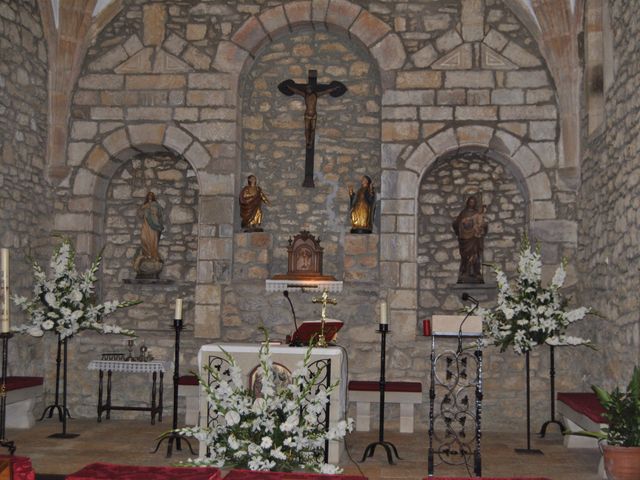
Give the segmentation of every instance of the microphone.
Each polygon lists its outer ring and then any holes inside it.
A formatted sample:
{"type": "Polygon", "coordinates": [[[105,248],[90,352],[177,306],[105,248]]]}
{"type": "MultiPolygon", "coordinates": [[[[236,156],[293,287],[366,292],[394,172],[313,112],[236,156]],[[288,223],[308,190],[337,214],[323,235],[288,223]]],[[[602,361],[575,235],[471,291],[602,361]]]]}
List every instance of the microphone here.
{"type": "Polygon", "coordinates": [[[458,354],[462,352],[462,332],[463,326],[466,321],[469,317],[476,309],[479,305],[479,301],[467,293],[467,292],[463,292],[461,299],[465,301],[471,300],[474,304],[473,308],[469,311],[466,314],[459,327],[458,336],[458,347],[457,352],[458,354]]]}
{"type": "MultiPolygon", "coordinates": [[[[298,328],[297,324],[295,311],[291,300],[289,296],[289,294],[288,290],[284,290],[283,293],[284,297],[288,300],[292,313],[295,329],[294,334],[294,336],[296,331],[297,333],[298,328]]],[[[292,341],[291,345],[295,344],[292,341]]]]}

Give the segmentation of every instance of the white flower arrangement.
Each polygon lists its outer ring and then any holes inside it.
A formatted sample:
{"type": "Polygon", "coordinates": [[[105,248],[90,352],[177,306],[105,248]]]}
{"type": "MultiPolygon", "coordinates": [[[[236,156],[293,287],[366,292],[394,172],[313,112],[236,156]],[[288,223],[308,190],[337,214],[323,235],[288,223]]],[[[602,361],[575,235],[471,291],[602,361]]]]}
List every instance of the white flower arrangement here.
{"type": "Polygon", "coordinates": [[[205,443],[209,451],[208,456],[188,460],[185,465],[227,467],[280,471],[306,470],[332,474],[340,473],[341,469],[335,465],[322,462],[325,440],[341,440],[353,427],[353,419],[342,420],[325,432],[323,426],[318,423],[318,415],[323,412],[333,390],[337,387],[337,383],[330,385],[328,389],[318,388],[323,369],[311,374],[309,370],[311,346],[292,374],[291,383],[285,386],[277,386],[267,338],[259,353],[261,380],[260,396],[243,385],[241,370],[231,356],[226,354],[229,363],[230,381],[226,380],[217,369],[204,367],[213,380],[210,385],[200,376],[199,381],[205,392],[209,404],[216,417],[210,426],[201,426],[179,429],[178,433],[205,443]]]}
{"type": "Polygon", "coordinates": [[[62,243],[56,248],[50,261],[50,269],[53,277],[48,279],[45,271],[35,260],[31,259],[35,282],[32,299],[15,295],[14,300],[15,304],[28,314],[30,322],[13,328],[15,332],[26,333],[38,338],[48,331],[58,334],[61,340],[72,336],[82,330],[92,330],[105,334],[119,334],[135,336],[135,332],[121,327],[102,323],[102,318],[118,309],[141,303],[128,301],[121,302],[114,300],[97,305],[93,304],[96,275],[103,257],[99,255],[87,271],[82,274],[78,273],[75,266],[75,253],[69,239],[63,239],[62,243]]]}
{"type": "Polygon", "coordinates": [[[537,345],[564,346],[590,345],[590,340],[566,335],[566,331],[569,326],[582,319],[589,313],[593,313],[590,308],[582,307],[571,310],[566,310],[567,302],[560,292],[566,278],[565,259],[557,269],[548,287],[543,287],[541,279],[542,261],[538,249],[533,250],[526,236],[522,242],[515,286],[512,291],[504,272],[497,266],[492,267],[496,274],[498,287],[497,305],[491,309],[478,308],[477,313],[482,317],[484,334],[489,341],[504,351],[512,344],[515,354],[527,353],[537,345]]]}

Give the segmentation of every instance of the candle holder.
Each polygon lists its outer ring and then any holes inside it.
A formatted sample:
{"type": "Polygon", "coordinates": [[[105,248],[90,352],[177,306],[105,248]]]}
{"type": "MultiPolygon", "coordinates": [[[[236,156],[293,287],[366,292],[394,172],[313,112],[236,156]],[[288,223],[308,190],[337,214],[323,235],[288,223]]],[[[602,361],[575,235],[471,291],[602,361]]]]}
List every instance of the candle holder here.
{"type": "Polygon", "coordinates": [[[161,436],[155,448],[152,453],[156,453],[164,440],[168,440],[166,457],[171,458],[174,441],[178,451],[182,451],[181,441],[184,440],[188,446],[192,455],[196,454],[187,438],[176,432],[178,420],[178,399],[179,377],[180,340],[180,333],[183,328],[183,323],[182,319],[176,318],[173,322],[173,326],[175,331],[174,350],[174,364],[173,387],[173,409],[172,430],[161,436]]]}
{"type": "Polygon", "coordinates": [[[6,382],[7,374],[8,352],[8,341],[14,334],[7,332],[5,333],[0,333],[0,337],[2,340],[2,346],[3,350],[2,355],[2,365],[1,367],[2,379],[0,387],[0,446],[8,449],[10,454],[13,455],[16,449],[15,443],[6,439],[5,437],[6,423],[6,382]]]}
{"type": "Polygon", "coordinates": [[[389,330],[386,323],[381,323],[377,332],[381,334],[381,350],[380,373],[379,389],[380,393],[380,399],[379,404],[380,408],[379,415],[379,436],[378,441],[370,443],[365,450],[361,462],[365,461],[367,457],[372,457],[378,445],[382,446],[386,451],[389,464],[395,464],[393,457],[393,453],[397,459],[401,459],[396,448],[393,443],[384,440],[384,419],[385,397],[385,387],[386,383],[385,379],[386,359],[386,336],[389,330]]]}

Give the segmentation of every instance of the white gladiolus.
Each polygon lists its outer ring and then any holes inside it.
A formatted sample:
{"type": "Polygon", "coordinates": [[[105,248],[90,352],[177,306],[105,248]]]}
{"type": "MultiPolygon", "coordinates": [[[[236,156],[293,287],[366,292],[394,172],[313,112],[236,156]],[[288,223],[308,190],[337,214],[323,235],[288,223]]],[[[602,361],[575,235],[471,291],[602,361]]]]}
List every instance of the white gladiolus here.
{"type": "Polygon", "coordinates": [[[74,266],[75,253],[69,240],[65,239],[55,251],[49,263],[53,278],[47,279],[47,275],[41,266],[34,262],[32,265],[34,278],[33,297],[29,299],[22,297],[14,297],[14,302],[30,316],[27,324],[14,327],[14,331],[40,337],[46,331],[51,331],[60,335],[61,340],[70,337],[82,330],[90,329],[102,333],[120,333],[134,335],[132,331],[104,324],[95,320],[105,316],[120,308],[124,308],[138,303],[113,301],[96,305],[92,305],[93,284],[97,281],[96,274],[101,260],[100,256],[83,275],[79,275],[74,266]]]}
{"type": "Polygon", "coordinates": [[[352,422],[341,422],[326,432],[319,418],[337,384],[320,386],[318,379],[323,375],[309,373],[310,348],[303,363],[296,368],[288,385],[277,384],[267,340],[259,353],[259,373],[262,386],[259,399],[254,397],[254,392],[242,384],[236,387],[230,377],[237,376],[244,377],[231,356],[225,354],[230,365],[228,369],[216,369],[205,367],[210,383],[202,381],[212,417],[204,423],[208,425],[178,430],[184,436],[204,437],[210,456],[189,460],[189,465],[211,465],[266,470],[295,470],[302,469],[338,473],[340,468],[322,463],[325,440],[343,438],[352,428],[352,422]]]}
{"type": "Polygon", "coordinates": [[[483,330],[488,341],[500,347],[502,352],[510,345],[517,354],[526,353],[537,345],[545,343],[549,345],[567,345],[571,346],[589,344],[589,340],[566,335],[566,329],[592,311],[584,306],[568,311],[563,310],[565,302],[559,290],[566,278],[566,271],[564,261],[557,269],[549,287],[544,287],[541,280],[542,262],[539,252],[533,250],[525,238],[518,261],[518,274],[514,286],[510,288],[505,272],[494,266],[498,286],[497,305],[492,309],[479,308],[476,313],[483,318],[483,330]]]}

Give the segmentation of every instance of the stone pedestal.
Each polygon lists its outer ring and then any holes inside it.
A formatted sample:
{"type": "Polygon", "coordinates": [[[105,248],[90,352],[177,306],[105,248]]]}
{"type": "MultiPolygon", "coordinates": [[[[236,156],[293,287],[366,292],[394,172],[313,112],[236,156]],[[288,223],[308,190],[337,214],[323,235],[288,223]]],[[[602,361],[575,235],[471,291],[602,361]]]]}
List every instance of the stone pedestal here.
{"type": "Polygon", "coordinates": [[[234,234],[234,278],[239,279],[265,279],[269,277],[270,273],[270,267],[272,256],[273,238],[270,233],[262,232],[243,233],[234,234]]]}
{"type": "Polygon", "coordinates": [[[378,260],[379,242],[379,236],[371,234],[345,234],[344,257],[344,281],[362,281],[377,282],[379,278],[378,260]]]}

